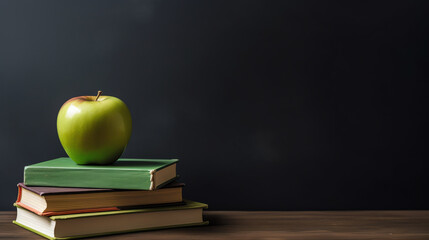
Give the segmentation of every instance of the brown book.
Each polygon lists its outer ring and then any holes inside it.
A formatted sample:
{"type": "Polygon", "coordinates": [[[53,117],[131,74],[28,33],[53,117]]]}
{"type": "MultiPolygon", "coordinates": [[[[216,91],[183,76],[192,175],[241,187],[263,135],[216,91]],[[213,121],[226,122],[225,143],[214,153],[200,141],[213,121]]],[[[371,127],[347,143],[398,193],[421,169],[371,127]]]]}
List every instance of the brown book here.
{"type": "Polygon", "coordinates": [[[129,208],[144,207],[151,207],[171,204],[175,205],[183,202],[182,195],[182,189],[185,184],[174,181],[162,188],[150,191],[144,190],[117,190],[109,189],[87,188],[45,187],[26,186],[23,182],[18,184],[18,196],[16,204],[37,214],[43,216],[50,216],[79,213],[121,210],[129,208]]]}

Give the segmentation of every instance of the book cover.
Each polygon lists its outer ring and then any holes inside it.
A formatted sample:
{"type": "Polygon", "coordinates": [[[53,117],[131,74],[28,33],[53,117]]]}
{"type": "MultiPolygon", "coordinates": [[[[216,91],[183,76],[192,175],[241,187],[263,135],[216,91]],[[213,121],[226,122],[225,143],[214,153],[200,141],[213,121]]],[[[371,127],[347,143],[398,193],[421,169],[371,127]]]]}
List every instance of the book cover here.
{"type": "MultiPolygon", "coordinates": [[[[101,192],[111,192],[124,191],[124,189],[118,189],[96,188],[86,188],[64,187],[50,187],[32,186],[28,186],[23,183],[18,183],[17,187],[18,186],[33,192],[41,196],[49,195],[66,194],[88,193],[101,192]]],[[[165,188],[184,187],[185,185],[184,183],[176,182],[178,181],[173,181],[162,187],[165,188]]]]}
{"type": "Polygon", "coordinates": [[[204,203],[197,202],[189,200],[184,200],[185,205],[173,206],[168,206],[148,208],[130,209],[115,211],[109,211],[90,213],[70,214],[66,215],[50,216],[49,218],[52,220],[62,220],[89,217],[104,216],[122,214],[127,214],[147,212],[171,211],[176,210],[192,209],[201,208],[205,209],[208,208],[208,205],[204,203]]]}
{"type": "Polygon", "coordinates": [[[63,157],[27,166],[24,169],[24,184],[28,186],[74,187],[83,188],[98,188],[121,189],[150,190],[159,188],[176,178],[176,168],[177,159],[118,159],[113,165],[79,165],[69,158],[63,157]]]}
{"type": "MultiPolygon", "coordinates": [[[[18,183],[18,196],[15,204],[42,216],[49,216],[69,214],[105,211],[111,211],[134,208],[143,208],[172,205],[182,205],[183,203],[182,198],[173,197],[166,199],[164,189],[183,188],[185,184],[173,181],[159,190],[150,191],[140,190],[123,190],[107,189],[85,188],[50,187],[37,187],[27,186],[22,183],[18,183]],[[47,196],[61,196],[61,205],[64,205],[70,196],[75,207],[68,206],[67,208],[61,207],[54,210],[43,210],[36,204],[33,208],[31,203],[21,202],[23,189],[27,190],[42,197],[47,196]],[[122,200],[123,197],[128,198],[131,196],[137,197],[142,200],[141,196],[149,196],[151,201],[131,201],[134,204],[130,205],[126,205],[123,203],[131,203],[130,200],[122,200]],[[74,196],[81,196],[83,195],[90,198],[86,201],[84,196],[84,204],[80,204],[80,201],[78,201],[80,208],[76,207],[76,203],[72,199],[78,199],[74,196]],[[99,196],[104,196],[103,199],[97,200],[95,205],[93,199],[99,196]],[[156,200],[160,195],[165,197],[159,200],[156,200]],[[97,193],[110,193],[114,195],[99,194],[97,193]],[[103,202],[106,198],[107,196],[110,201],[103,202]],[[144,193],[150,194],[152,195],[141,195],[144,193]],[[131,194],[133,193],[138,193],[135,195],[131,194]],[[154,195],[150,193],[157,193],[154,195]]],[[[50,197],[46,202],[46,207],[51,206],[50,197]]],[[[30,199],[36,200],[34,196],[30,199]]]]}

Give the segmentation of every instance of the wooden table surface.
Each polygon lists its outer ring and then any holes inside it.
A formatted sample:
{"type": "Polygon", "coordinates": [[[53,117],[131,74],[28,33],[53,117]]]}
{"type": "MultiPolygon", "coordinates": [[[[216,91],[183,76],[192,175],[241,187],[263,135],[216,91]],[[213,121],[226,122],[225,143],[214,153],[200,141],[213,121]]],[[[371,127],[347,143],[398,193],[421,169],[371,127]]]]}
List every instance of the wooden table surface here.
{"type": "MultiPolygon", "coordinates": [[[[204,217],[210,221],[210,225],[206,226],[132,233],[87,239],[176,239],[271,239],[286,239],[290,240],[299,239],[316,239],[320,240],[325,239],[375,239],[379,240],[388,239],[404,239],[409,240],[422,239],[429,240],[429,211],[303,211],[299,212],[295,211],[206,211],[204,217]]],[[[15,216],[15,212],[0,212],[0,239],[45,239],[37,235],[19,227],[11,223],[15,216]]]]}

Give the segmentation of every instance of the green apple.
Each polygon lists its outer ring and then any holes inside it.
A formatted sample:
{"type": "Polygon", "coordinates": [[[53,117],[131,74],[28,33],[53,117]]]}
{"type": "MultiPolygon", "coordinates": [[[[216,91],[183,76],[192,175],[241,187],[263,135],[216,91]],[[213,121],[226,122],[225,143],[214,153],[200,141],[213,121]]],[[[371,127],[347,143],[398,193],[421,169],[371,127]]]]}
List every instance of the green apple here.
{"type": "Polygon", "coordinates": [[[63,104],[58,114],[57,121],[57,129],[59,138],[62,145],[68,156],[78,164],[111,164],[115,162],[123,152],[130,138],[132,126],[132,122],[130,112],[125,103],[116,97],[108,96],[101,96],[102,91],[98,91],[97,96],[81,96],[72,98],[63,104]]]}

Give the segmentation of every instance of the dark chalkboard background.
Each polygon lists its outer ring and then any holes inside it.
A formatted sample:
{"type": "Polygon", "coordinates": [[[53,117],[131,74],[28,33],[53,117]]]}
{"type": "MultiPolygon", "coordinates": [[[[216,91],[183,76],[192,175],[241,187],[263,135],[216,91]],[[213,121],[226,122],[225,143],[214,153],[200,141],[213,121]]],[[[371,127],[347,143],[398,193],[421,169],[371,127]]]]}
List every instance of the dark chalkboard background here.
{"type": "Polygon", "coordinates": [[[74,96],[95,94],[100,89],[125,101],[131,110],[133,121],[133,134],[123,157],[180,158],[179,172],[187,185],[184,197],[209,203],[211,209],[284,210],[362,209],[429,209],[428,138],[428,105],[429,1],[377,2],[285,1],[19,1],[0,1],[0,116],[1,187],[0,210],[13,210],[12,204],[16,198],[16,184],[22,180],[23,166],[65,155],[56,134],[56,115],[62,103],[74,96]]]}

